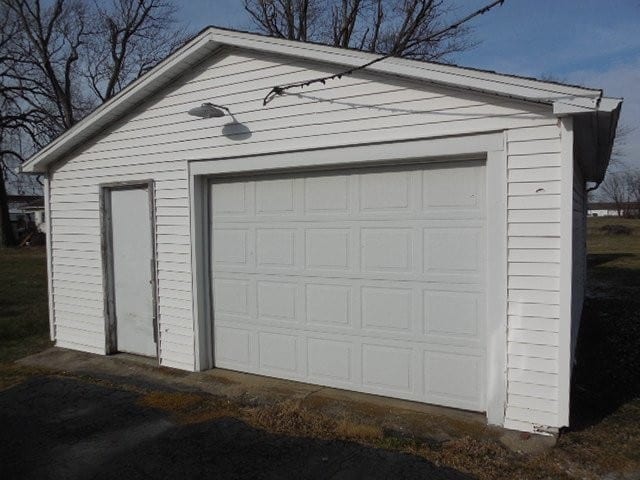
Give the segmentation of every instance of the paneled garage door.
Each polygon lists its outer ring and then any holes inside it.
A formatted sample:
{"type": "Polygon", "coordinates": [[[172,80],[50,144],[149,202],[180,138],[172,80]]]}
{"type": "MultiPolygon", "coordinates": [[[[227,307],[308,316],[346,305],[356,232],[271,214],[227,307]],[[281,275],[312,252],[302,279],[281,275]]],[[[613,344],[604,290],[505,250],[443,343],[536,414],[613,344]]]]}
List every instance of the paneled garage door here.
{"type": "Polygon", "coordinates": [[[485,411],[485,166],[481,161],[459,161],[380,169],[339,170],[321,173],[217,179],[210,184],[211,256],[214,320],[214,359],[217,367],[480,411],[485,411]]]}

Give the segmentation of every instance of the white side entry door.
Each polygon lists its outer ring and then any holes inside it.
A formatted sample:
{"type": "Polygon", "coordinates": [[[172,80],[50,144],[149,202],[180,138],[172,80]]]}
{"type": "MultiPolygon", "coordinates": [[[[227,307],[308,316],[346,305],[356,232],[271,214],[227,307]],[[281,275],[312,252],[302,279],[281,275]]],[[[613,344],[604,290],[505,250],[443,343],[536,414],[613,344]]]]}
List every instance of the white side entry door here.
{"type": "Polygon", "coordinates": [[[136,187],[134,188],[118,188],[110,190],[109,197],[111,225],[111,242],[112,298],[115,317],[117,344],[117,351],[155,357],[157,353],[155,334],[154,289],[150,205],[148,187],[136,187]]]}

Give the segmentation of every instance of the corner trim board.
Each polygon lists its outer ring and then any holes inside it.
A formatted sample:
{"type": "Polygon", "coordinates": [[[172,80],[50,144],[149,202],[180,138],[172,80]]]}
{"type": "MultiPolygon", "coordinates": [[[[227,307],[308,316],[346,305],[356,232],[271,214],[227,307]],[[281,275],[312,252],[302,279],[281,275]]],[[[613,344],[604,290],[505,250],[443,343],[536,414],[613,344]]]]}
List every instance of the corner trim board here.
{"type": "Polygon", "coordinates": [[[574,159],[573,150],[574,146],[573,129],[573,120],[570,116],[559,119],[561,132],[561,216],[560,223],[561,227],[560,260],[560,317],[558,339],[558,420],[559,426],[569,426],[569,418],[571,373],[571,332],[572,310],[572,280],[573,266],[572,262],[573,234],[573,181],[574,159]]]}
{"type": "Polygon", "coordinates": [[[46,260],[47,278],[48,300],[49,327],[50,331],[50,340],[55,342],[56,338],[55,309],[53,297],[54,293],[53,288],[53,268],[52,241],[51,207],[50,190],[50,180],[49,176],[53,174],[50,170],[44,177],[43,186],[44,201],[45,205],[46,240],[46,260]]]}

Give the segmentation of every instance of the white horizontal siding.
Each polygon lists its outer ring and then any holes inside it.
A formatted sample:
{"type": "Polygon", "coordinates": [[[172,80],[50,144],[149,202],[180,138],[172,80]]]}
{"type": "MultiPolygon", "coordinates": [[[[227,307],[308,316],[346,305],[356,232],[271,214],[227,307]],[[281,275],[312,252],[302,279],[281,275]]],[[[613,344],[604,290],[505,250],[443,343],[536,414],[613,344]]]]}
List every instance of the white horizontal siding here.
{"type": "MultiPolygon", "coordinates": [[[[193,68],[190,76],[180,79],[163,94],[152,99],[55,169],[51,178],[54,311],[58,330],[58,345],[104,353],[104,331],[100,250],[99,184],[120,181],[154,181],[157,268],[158,274],[160,356],[163,365],[190,370],[194,366],[190,234],[187,161],[366,143],[508,130],[509,226],[509,328],[509,372],[514,382],[534,385],[546,374],[544,386],[554,387],[556,346],[540,344],[556,332],[558,240],[557,236],[559,163],[557,126],[544,107],[533,107],[473,93],[442,89],[390,78],[382,80],[363,74],[274,99],[266,108],[261,100],[274,84],[302,80],[332,71],[326,68],[278,58],[257,58],[237,52],[193,68]],[[192,118],[185,112],[207,100],[228,106],[245,129],[244,137],[226,118],[206,120],[192,118]]],[[[517,401],[512,408],[527,408],[523,393],[510,392],[517,401]]]]}
{"type": "Polygon", "coordinates": [[[548,126],[509,130],[507,134],[508,166],[508,343],[507,402],[505,427],[532,430],[537,426],[558,426],[558,336],[560,317],[560,256],[561,156],[560,129],[556,124],[548,126]]]}

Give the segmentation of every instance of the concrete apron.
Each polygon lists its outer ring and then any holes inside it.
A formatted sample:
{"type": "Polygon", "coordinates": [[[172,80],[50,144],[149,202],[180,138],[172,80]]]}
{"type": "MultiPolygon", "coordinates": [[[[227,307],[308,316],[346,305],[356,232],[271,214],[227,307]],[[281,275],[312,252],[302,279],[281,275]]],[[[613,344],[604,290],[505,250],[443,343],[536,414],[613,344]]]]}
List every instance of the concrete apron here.
{"type": "Polygon", "coordinates": [[[488,425],[483,414],[421,403],[313,385],[292,381],[219,369],[202,372],[188,372],[162,367],[158,368],[155,360],[127,354],[103,356],[54,347],[16,362],[21,365],[100,380],[105,380],[115,384],[138,386],[159,390],[175,390],[185,392],[210,394],[244,406],[257,407],[274,405],[287,401],[296,403],[301,408],[332,418],[379,427],[386,436],[417,440],[432,445],[467,436],[484,441],[498,441],[511,450],[526,453],[538,453],[555,445],[556,437],[526,434],[488,425]]]}

